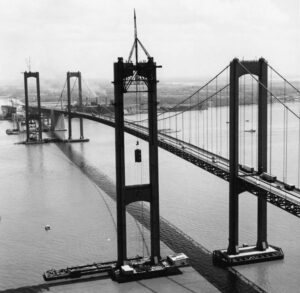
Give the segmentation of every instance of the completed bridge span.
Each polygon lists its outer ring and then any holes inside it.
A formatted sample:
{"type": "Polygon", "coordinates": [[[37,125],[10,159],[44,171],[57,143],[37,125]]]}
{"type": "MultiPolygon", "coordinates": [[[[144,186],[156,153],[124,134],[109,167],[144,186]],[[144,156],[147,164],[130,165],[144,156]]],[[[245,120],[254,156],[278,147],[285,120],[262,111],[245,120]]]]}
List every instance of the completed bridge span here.
{"type": "MultiPolygon", "coordinates": [[[[158,143],[161,148],[168,151],[177,156],[196,165],[201,168],[229,182],[229,160],[199,147],[181,140],[175,138],[165,133],[159,132],[158,137],[158,143]]],[[[300,218],[300,190],[297,188],[291,191],[285,189],[285,184],[281,181],[277,180],[271,183],[264,180],[254,171],[253,173],[248,173],[240,169],[239,174],[240,185],[243,190],[241,191],[247,191],[254,195],[263,194],[266,196],[268,202],[300,218]]],[[[75,111],[70,111],[72,118],[83,118],[104,124],[111,127],[115,127],[114,117],[112,116],[99,115],[75,111]]],[[[148,128],[134,123],[134,122],[125,121],[124,131],[132,135],[147,141],[148,139],[148,128]]],[[[67,115],[70,113],[66,110],[54,109],[43,107],[41,109],[42,113],[49,115],[51,113],[67,115]]]]}

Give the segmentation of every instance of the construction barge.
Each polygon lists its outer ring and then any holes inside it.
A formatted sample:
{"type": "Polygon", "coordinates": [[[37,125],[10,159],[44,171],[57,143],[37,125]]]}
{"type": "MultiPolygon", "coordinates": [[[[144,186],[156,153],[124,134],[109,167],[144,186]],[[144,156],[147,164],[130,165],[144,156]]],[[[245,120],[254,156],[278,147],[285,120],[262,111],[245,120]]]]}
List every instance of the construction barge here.
{"type": "Polygon", "coordinates": [[[47,271],[43,274],[43,277],[45,281],[51,281],[61,279],[75,278],[79,278],[83,276],[90,275],[108,273],[115,267],[116,267],[116,262],[114,261],[108,261],[110,262],[96,263],[78,266],[68,267],[64,269],[54,270],[56,269],[51,269],[47,271]]]}
{"type": "Polygon", "coordinates": [[[123,266],[117,267],[117,262],[113,261],[98,263],[94,263],[85,265],[69,267],[57,270],[53,269],[46,271],[43,275],[44,281],[52,281],[62,279],[72,279],[92,275],[105,274],[111,277],[115,281],[120,283],[152,278],[181,274],[179,267],[186,266],[188,265],[188,259],[186,255],[182,253],[178,254],[170,255],[168,257],[157,261],[153,264],[149,258],[145,258],[139,257],[128,259],[123,266]]]}

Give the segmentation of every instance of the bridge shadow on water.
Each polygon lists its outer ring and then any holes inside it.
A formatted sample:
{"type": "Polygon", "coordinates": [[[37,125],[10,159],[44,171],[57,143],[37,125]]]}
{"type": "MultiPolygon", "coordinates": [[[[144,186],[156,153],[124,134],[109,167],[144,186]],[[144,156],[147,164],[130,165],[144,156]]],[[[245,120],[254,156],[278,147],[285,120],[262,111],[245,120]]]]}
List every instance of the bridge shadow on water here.
{"type": "MultiPolygon", "coordinates": [[[[224,293],[228,293],[243,292],[247,293],[258,292],[265,292],[265,291],[240,274],[235,270],[231,268],[222,268],[214,266],[212,262],[212,253],[165,219],[160,217],[160,232],[161,240],[172,250],[176,252],[183,252],[189,257],[191,266],[202,276],[219,290],[224,293]]],[[[57,143],[57,145],[64,154],[88,177],[109,196],[116,201],[116,193],[115,184],[104,174],[94,167],[88,164],[80,153],[74,151],[70,145],[57,143]]],[[[70,280],[48,284],[42,284],[38,285],[6,290],[0,292],[26,292],[31,293],[48,291],[51,286],[65,285],[77,282],[84,282],[91,280],[107,278],[107,276],[102,277],[80,279],[76,280],[70,280]]],[[[150,228],[150,211],[144,207],[142,214],[141,204],[137,202],[127,206],[127,211],[140,223],[149,230],[150,228]]]]}
{"type": "MultiPolygon", "coordinates": [[[[170,248],[176,252],[182,252],[189,256],[191,266],[200,274],[222,292],[226,293],[243,292],[266,292],[233,269],[222,268],[214,266],[212,262],[212,254],[205,248],[169,222],[165,219],[161,217],[160,220],[160,231],[161,240],[170,248]]],[[[100,188],[109,196],[114,200],[116,200],[116,190],[115,185],[110,178],[94,167],[89,165],[84,158],[79,152],[74,151],[70,145],[66,144],[57,144],[61,151],[76,165],[80,168],[83,173],[87,176],[100,188]]],[[[128,205],[126,210],[140,223],[149,230],[150,228],[150,211],[144,207],[143,213],[139,202],[128,205]]]]}

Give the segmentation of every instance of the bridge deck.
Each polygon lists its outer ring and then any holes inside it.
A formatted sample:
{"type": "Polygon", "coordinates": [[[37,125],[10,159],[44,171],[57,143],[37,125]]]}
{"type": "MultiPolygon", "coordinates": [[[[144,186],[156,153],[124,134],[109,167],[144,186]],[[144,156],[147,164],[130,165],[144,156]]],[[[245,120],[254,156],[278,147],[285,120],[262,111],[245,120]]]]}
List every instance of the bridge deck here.
{"type": "MultiPolygon", "coordinates": [[[[229,182],[229,160],[220,156],[183,141],[177,139],[164,133],[160,133],[158,139],[159,147],[168,151],[183,159],[188,161],[209,172],[229,182]]],[[[263,194],[267,197],[268,202],[300,218],[300,190],[296,188],[292,191],[289,191],[284,188],[284,183],[280,181],[276,181],[272,184],[261,179],[258,175],[254,173],[250,175],[246,172],[240,171],[239,173],[241,182],[244,190],[256,195],[263,194]]],[[[94,121],[113,127],[115,125],[113,117],[105,116],[101,116],[80,112],[72,112],[72,118],[83,118],[94,121]]],[[[125,131],[128,133],[147,141],[148,139],[148,128],[129,122],[125,122],[125,131]]],[[[42,112],[49,114],[52,110],[58,114],[69,114],[66,110],[55,110],[48,108],[42,108],[42,112]]]]}

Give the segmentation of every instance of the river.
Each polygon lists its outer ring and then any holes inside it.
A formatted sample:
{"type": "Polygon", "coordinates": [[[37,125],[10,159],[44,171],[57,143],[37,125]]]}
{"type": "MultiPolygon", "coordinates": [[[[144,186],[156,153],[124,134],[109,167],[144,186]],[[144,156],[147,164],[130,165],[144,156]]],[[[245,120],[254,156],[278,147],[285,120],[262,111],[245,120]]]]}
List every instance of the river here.
{"type": "MultiPolygon", "coordinates": [[[[56,268],[116,258],[115,202],[84,172],[72,160],[75,154],[80,154],[82,164],[98,170],[97,176],[102,176],[103,182],[115,182],[114,129],[91,121],[84,121],[84,135],[91,140],[87,143],[76,143],[66,146],[51,144],[24,146],[13,144],[24,139],[24,135],[14,136],[6,136],[5,129],[13,127],[10,121],[0,121],[1,200],[0,211],[0,290],[42,283],[41,273],[52,267],[56,268]],[[51,226],[50,232],[43,229],[46,224],[51,226]]],[[[227,247],[228,231],[228,183],[165,151],[159,150],[160,212],[163,217],[210,251],[227,247]]],[[[249,265],[239,266],[237,270],[260,287],[269,292],[297,292],[300,284],[299,278],[300,262],[300,223],[298,218],[272,205],[268,205],[268,239],[269,243],[282,248],[285,254],[284,260],[249,265]]],[[[240,201],[240,243],[256,244],[256,197],[247,193],[242,193],[240,201]]],[[[127,184],[146,183],[148,176],[146,146],[144,142],[139,141],[142,150],[143,162],[139,164],[134,163],[134,150],[136,146],[136,138],[126,134],[126,152],[127,184]]],[[[128,255],[147,254],[148,247],[143,244],[142,234],[146,235],[146,243],[149,239],[147,230],[139,225],[132,216],[128,215],[128,255]]],[[[79,137],[78,121],[74,120],[74,138],[79,137]]],[[[170,251],[166,245],[162,245],[162,254],[166,254],[170,251]]]]}

